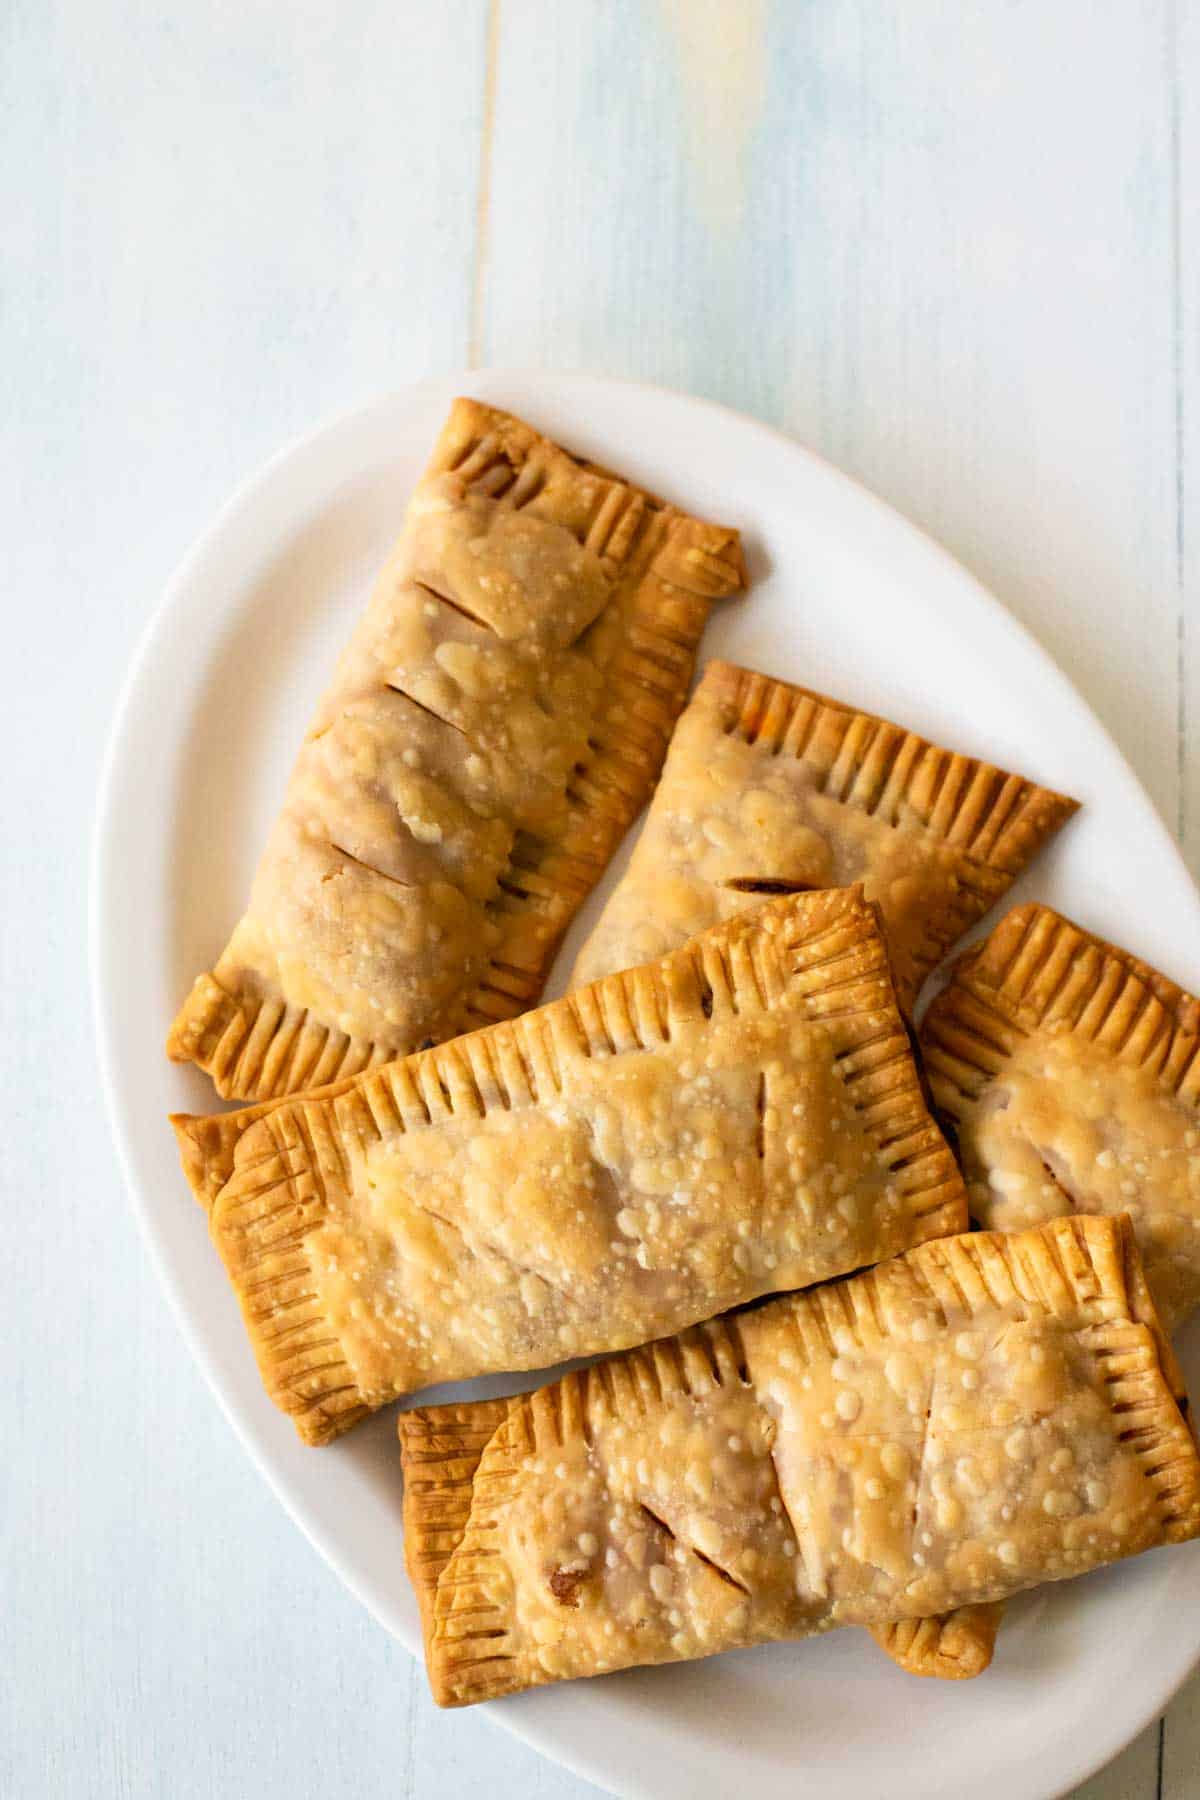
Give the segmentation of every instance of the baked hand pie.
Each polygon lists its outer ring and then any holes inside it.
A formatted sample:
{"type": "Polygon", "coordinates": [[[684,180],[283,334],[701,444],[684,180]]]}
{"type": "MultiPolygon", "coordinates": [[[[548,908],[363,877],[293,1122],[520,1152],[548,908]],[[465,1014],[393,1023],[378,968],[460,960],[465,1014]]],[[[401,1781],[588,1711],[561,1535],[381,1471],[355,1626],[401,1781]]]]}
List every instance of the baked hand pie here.
{"type": "Polygon", "coordinates": [[[867,897],[880,905],[901,1006],[910,1013],[924,978],[952,945],[1003,895],[1049,837],[1075,812],[1077,803],[1006,772],[928,743],[900,727],[787,683],[718,661],[710,663],[674,732],[664,771],[629,866],[579,955],[572,979],[582,982],[663,954],[699,931],[761,901],[762,895],[863,882],[867,897]]]}
{"type": "Polygon", "coordinates": [[[456,402],[408,509],[404,531],[311,724],[256,876],[247,910],[211,972],[199,976],[168,1037],[169,1055],[201,1065],[225,1097],[264,1099],[312,1088],[518,1012],[535,1003],[560,937],[651,789],[690,681],[695,650],[712,600],[744,585],[737,533],[700,522],[564,451],[512,416],[466,399],[456,402]]]}
{"type": "Polygon", "coordinates": [[[1144,1281],[1132,1232],[1124,1219],[1073,1217],[1018,1234],[974,1234],[929,1243],[870,1272],[732,1316],[568,1375],[528,1396],[415,1410],[401,1415],[406,1560],[420,1600],[429,1677],[438,1703],[457,1706],[540,1684],[856,1625],[885,1626],[953,1606],[977,1606],[1200,1532],[1200,1460],[1174,1391],[1178,1376],[1144,1281]]]}
{"type": "Polygon", "coordinates": [[[1170,1330],[1200,1301],[1200,1002],[1136,956],[1102,941],[1042,905],[1026,905],[1012,910],[983,942],[960,958],[948,987],[931,1004],[920,1034],[932,1093],[956,1131],[973,1214],[982,1224],[1006,1231],[1072,1211],[1131,1215],[1157,1308],[1170,1330]]]}
{"type": "Polygon", "coordinates": [[[537,1367],[645,1341],[767,1292],[809,1285],[966,1226],[965,1197],[957,1167],[926,1107],[873,910],[854,888],[785,898],[716,928],[654,965],[607,978],[558,1002],[361,1076],[334,1096],[304,1096],[265,1107],[251,1125],[176,1122],[195,1158],[220,1161],[210,1228],[238,1294],[267,1390],[311,1443],[331,1438],[386,1401],[434,1382],[537,1367]]]}

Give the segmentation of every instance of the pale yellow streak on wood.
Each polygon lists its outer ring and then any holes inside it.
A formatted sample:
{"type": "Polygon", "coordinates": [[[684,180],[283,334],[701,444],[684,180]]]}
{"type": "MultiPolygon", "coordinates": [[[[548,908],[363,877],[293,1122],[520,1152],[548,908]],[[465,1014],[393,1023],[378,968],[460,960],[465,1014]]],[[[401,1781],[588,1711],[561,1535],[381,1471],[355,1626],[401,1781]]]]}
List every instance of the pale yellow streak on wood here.
{"type": "Polygon", "coordinates": [[[483,101],[480,139],[468,346],[468,367],[479,368],[484,358],[487,282],[491,235],[491,184],[500,21],[500,0],[488,0],[483,101]]]}
{"type": "Polygon", "coordinates": [[[766,0],[658,0],[670,35],[674,41],[680,64],[685,148],[703,216],[712,231],[725,236],[736,227],[744,207],[749,147],[762,113],[766,91],[766,0]]]}

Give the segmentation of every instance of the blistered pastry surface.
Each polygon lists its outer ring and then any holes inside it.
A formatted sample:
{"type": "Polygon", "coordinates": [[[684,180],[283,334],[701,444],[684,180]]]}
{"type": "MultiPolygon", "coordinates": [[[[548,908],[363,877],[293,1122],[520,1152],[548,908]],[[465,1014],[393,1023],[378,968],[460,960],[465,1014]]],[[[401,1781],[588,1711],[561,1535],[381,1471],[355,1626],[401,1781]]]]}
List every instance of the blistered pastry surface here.
{"type": "Polygon", "coordinates": [[[1000,896],[1045,840],[1071,815],[1075,803],[1005,772],[937,747],[879,718],[730,664],[712,662],[675,730],[664,771],[631,862],[577,960],[572,980],[578,983],[664,953],[711,924],[761,902],[764,892],[863,883],[867,898],[880,906],[902,1004],[910,1010],[925,976],[947,949],[1000,896]]]}
{"type": "Polygon", "coordinates": [[[873,911],[856,888],[781,899],[715,929],[659,963],[601,981],[554,1004],[357,1078],[329,1095],[271,1104],[232,1142],[214,1121],[181,1121],[198,1189],[215,1192],[211,1228],[240,1296],[268,1387],[308,1437],[321,1438],[351,1422],[350,1413],[437,1380],[529,1367],[643,1341],[755,1296],[823,1280],[964,1225],[965,1197],[955,1162],[927,1111],[873,911]],[[208,1180],[205,1161],[229,1158],[233,1172],[208,1180]],[[333,1412],[324,1403],[323,1381],[339,1396],[333,1412]]]}
{"type": "Polygon", "coordinates": [[[974,1217],[989,1227],[1012,1230],[1069,1212],[1130,1215],[1159,1310],[1171,1328],[1200,1302],[1200,1092],[1196,1001],[1157,972],[1042,907],[1016,908],[963,964],[931,1008],[921,1032],[934,1098],[954,1124],[974,1217]]]}
{"type": "Polygon", "coordinates": [[[1070,1211],[1130,1215],[1134,1218],[1147,1273],[1162,1314],[1172,1322],[1188,1315],[1200,1299],[1200,1121],[1195,1110],[1164,1089],[1151,1070],[1121,1064],[1093,1043],[1081,1043],[1064,1032],[1023,1040],[985,1095],[965,1109],[957,1126],[972,1214],[989,1227],[1011,1231],[1070,1211]]]}
{"type": "MultiPolygon", "coordinates": [[[[453,1703],[509,1688],[856,1624],[874,1625],[994,1601],[1035,1583],[1063,1578],[1200,1529],[1200,1479],[1194,1443],[1173,1399],[1127,1228],[1113,1220],[1062,1221],[1012,1237],[984,1234],[932,1243],[865,1275],[786,1299],[576,1375],[513,1408],[478,1459],[469,1506],[437,1554],[428,1535],[439,1515],[434,1468],[408,1511],[416,1560],[428,1549],[427,1649],[437,1697],[453,1703]],[[489,1611],[486,1646],[467,1612],[477,1601],[489,1611]],[[479,1591],[460,1604],[458,1582],[473,1570],[479,1591]]],[[[439,1418],[437,1409],[400,1425],[407,1460],[439,1418]]]]}
{"type": "Polygon", "coordinates": [[[456,405],[409,507],[404,532],[315,714],[256,875],[247,910],[213,969],[199,978],[168,1039],[171,1055],[200,1062],[227,1096],[264,1099],[334,1080],[534,1004],[555,946],[653,782],[690,678],[693,655],[711,600],[742,585],[736,533],[705,525],[578,461],[508,416],[464,400],[456,405]]]}
{"type": "Polygon", "coordinates": [[[309,1242],[321,1303],[367,1393],[395,1391],[397,1364],[408,1366],[404,1389],[488,1368],[537,1366],[557,1357],[635,1343],[757,1293],[806,1285],[908,1242],[908,1212],[882,1152],[864,1136],[834,1062],[835,1042],[828,1031],[784,1012],[733,1019],[721,1031],[617,1058],[574,1058],[565,1063],[561,1092],[534,1110],[503,1111],[371,1141],[351,1164],[350,1195],[309,1242]]]}

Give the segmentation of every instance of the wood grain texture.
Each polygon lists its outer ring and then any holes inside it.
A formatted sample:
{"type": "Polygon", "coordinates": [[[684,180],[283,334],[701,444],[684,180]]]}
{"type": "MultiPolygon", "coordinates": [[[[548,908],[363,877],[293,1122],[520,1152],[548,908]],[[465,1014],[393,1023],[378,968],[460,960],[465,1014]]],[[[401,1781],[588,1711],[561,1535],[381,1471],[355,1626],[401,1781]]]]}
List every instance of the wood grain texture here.
{"type": "Polygon", "coordinates": [[[933,0],[834,0],[761,9],[764,51],[753,55],[710,24],[728,8],[647,0],[586,11],[506,0],[501,46],[492,175],[492,243],[484,340],[491,361],[554,360],[644,376],[705,393],[786,427],[922,523],[997,591],[1072,673],[1120,739],[1165,817],[1178,815],[1176,514],[1170,76],[1162,5],[1097,10],[1086,0],[955,7],[933,0]],[[726,71],[745,98],[714,110],[707,97],[726,71]],[[547,96],[536,109],[521,102],[524,85],[547,96]]]}
{"type": "MultiPolygon", "coordinates": [[[[0,12],[0,99],[4,120],[0,522],[8,557],[13,675],[0,725],[6,858],[0,861],[0,1066],[7,1126],[6,1325],[16,1372],[0,1403],[8,1461],[0,1492],[10,1669],[0,1689],[0,1793],[26,1796],[479,1794],[561,1800],[591,1791],[479,1718],[435,1715],[419,1668],[377,1630],[284,1520],[205,1392],[158,1290],[124,1203],[92,1066],[83,944],[85,861],[99,752],[131,645],[179,553],[237,481],[298,430],[402,381],[468,361],[584,367],[704,392],[792,431],[898,505],[979,573],[1064,663],[1103,716],[1200,867],[1200,786],[1191,749],[1200,715],[1200,8],[1191,0],[1096,6],[1093,0],[640,0],[443,0],[434,8],[245,0],[166,10],[145,0],[11,0],[0,12]]],[[[1200,1789],[1200,1680],[1081,1796],[1094,1800],[1191,1800],[1200,1789]]]]}

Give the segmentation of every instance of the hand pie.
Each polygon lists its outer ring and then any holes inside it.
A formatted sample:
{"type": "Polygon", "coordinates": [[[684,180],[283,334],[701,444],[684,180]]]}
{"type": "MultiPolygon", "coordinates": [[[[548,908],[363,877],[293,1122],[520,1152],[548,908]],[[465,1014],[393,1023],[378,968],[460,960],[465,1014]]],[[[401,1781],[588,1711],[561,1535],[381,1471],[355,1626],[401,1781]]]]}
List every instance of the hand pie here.
{"type": "Polygon", "coordinates": [[[693,519],[565,452],[510,415],[463,399],[455,404],[408,510],[405,529],[305,739],[243,916],[212,971],[198,978],[168,1037],[169,1055],[201,1065],[224,1096],[260,1100],[311,1088],[523,1010],[536,1001],[559,939],[652,787],[691,678],[694,653],[711,601],[744,585],[737,533],[693,519]]]}
{"type": "Polygon", "coordinates": [[[1200,1002],[1133,955],[1113,947],[1041,905],[1017,907],[955,966],[950,984],[930,1007],[920,1035],[937,1107],[954,1123],[974,1216],[984,1225],[1006,1231],[1071,1212],[1130,1214],[1157,1307],[1170,1330],[1200,1301],[1200,1002]]]}
{"type": "Polygon", "coordinates": [[[1127,1220],[1073,1217],[1014,1236],[979,1234],[933,1242],[855,1278],[782,1299],[568,1375],[529,1396],[413,1411],[401,1416],[406,1558],[419,1596],[430,1680],[438,1703],[457,1706],[547,1682],[818,1633],[840,1625],[886,1625],[957,1605],[972,1607],[1200,1532],[1200,1461],[1172,1388],[1176,1372],[1153,1310],[1127,1220]]]}
{"type": "Polygon", "coordinates": [[[873,912],[858,888],[782,899],[717,928],[655,965],[613,976],[538,1010],[361,1076],[339,1094],[278,1102],[240,1132],[206,1124],[200,1138],[233,1171],[216,1194],[210,1226],[240,1299],[267,1390],[310,1442],[327,1440],[385,1401],[433,1382],[524,1369],[639,1343],[761,1294],[817,1282],[966,1225],[965,1197],[955,1162],[927,1112],[873,912]]]}
{"type": "Polygon", "coordinates": [[[932,745],[901,728],[798,687],[722,662],[711,662],[674,732],[663,774],[629,866],[578,957],[572,980],[584,981],[661,955],[704,928],[759,902],[764,894],[841,885],[858,880],[881,910],[901,1006],[910,1013],[924,978],[954,942],[990,908],[1076,808],[1075,802],[987,765],[932,745]]]}

